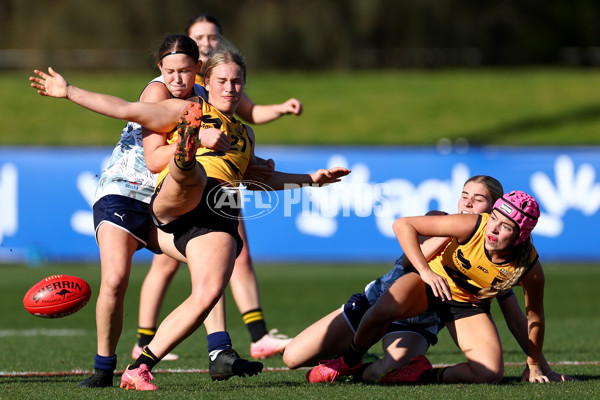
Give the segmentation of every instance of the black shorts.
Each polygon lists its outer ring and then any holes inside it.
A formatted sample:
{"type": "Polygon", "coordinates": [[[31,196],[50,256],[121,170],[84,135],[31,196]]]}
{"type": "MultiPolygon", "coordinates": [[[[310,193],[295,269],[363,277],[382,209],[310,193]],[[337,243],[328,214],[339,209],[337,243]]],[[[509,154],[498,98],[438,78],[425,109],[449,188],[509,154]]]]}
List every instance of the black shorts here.
{"type": "Polygon", "coordinates": [[[107,195],[102,197],[93,204],[93,211],[94,225],[96,233],[96,241],[99,226],[103,223],[108,223],[117,227],[127,232],[139,242],[138,250],[146,246],[148,241],[149,233],[152,226],[149,211],[149,204],[140,201],[129,197],[117,195],[107,195]]]}
{"type": "MultiPolygon", "coordinates": [[[[485,313],[490,315],[490,300],[484,300],[476,302],[464,302],[452,300],[443,301],[434,295],[430,286],[426,284],[426,291],[428,302],[428,309],[436,312],[438,316],[443,324],[474,315],[485,313]]],[[[414,267],[410,266],[405,268],[405,272],[414,272],[418,273],[414,267]]]]}
{"type": "MultiPolygon", "coordinates": [[[[438,323],[436,318],[426,318],[420,323],[414,322],[407,320],[398,320],[389,324],[384,335],[400,332],[412,332],[420,334],[430,345],[434,345],[438,342],[437,333],[439,329],[438,323]]],[[[342,313],[355,334],[363,317],[371,306],[367,298],[364,293],[354,293],[342,308],[342,313]]]]}
{"type": "Polygon", "coordinates": [[[237,255],[239,255],[243,247],[243,241],[238,232],[238,224],[239,208],[230,205],[239,205],[238,193],[230,191],[213,178],[208,178],[200,203],[191,211],[164,225],[158,225],[152,211],[152,205],[161,185],[158,186],[155,193],[152,197],[149,210],[152,214],[152,222],[164,232],[173,234],[175,247],[185,256],[187,243],[194,238],[212,232],[225,232],[233,236],[237,243],[237,255]],[[229,200],[223,202],[224,198],[229,200]]]}

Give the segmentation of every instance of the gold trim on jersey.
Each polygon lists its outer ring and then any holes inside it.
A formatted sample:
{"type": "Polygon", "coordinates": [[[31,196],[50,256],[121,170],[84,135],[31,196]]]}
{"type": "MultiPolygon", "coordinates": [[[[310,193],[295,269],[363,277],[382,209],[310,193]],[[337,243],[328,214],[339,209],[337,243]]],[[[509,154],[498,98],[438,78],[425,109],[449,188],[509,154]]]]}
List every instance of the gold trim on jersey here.
{"type": "MultiPolygon", "coordinates": [[[[493,263],[489,258],[485,250],[485,230],[490,214],[482,214],[479,219],[478,225],[467,242],[460,245],[455,238],[450,241],[443,250],[436,255],[429,263],[430,268],[436,273],[446,278],[450,287],[453,300],[465,302],[475,302],[480,301],[476,296],[480,289],[489,287],[505,280],[515,269],[517,260],[512,260],[502,263],[493,263]]],[[[529,261],[531,267],[538,260],[537,250],[532,246],[529,261]]]]}
{"type": "MultiPolygon", "coordinates": [[[[245,125],[234,118],[230,118],[205,101],[201,101],[203,109],[202,123],[200,129],[215,128],[220,130],[230,138],[231,148],[225,152],[216,151],[205,147],[200,147],[196,154],[196,159],[204,168],[208,176],[225,183],[233,183],[236,187],[239,181],[241,181],[250,161],[250,157],[254,144],[249,137],[245,125]]],[[[157,185],[163,181],[169,170],[168,165],[159,175],[157,181],[157,185]]],[[[166,140],[169,144],[178,141],[178,135],[175,131],[171,138],[166,140]]]]}

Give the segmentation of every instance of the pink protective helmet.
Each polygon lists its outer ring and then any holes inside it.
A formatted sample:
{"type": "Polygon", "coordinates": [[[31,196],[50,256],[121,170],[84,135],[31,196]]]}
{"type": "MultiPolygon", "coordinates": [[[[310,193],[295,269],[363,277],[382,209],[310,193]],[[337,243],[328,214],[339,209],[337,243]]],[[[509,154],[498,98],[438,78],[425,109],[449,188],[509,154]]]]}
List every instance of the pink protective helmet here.
{"type": "Polygon", "coordinates": [[[495,203],[493,208],[513,221],[517,226],[519,230],[518,235],[513,244],[515,246],[525,241],[530,236],[531,232],[536,225],[540,214],[539,206],[535,199],[526,193],[518,190],[514,190],[500,198],[495,203]]]}

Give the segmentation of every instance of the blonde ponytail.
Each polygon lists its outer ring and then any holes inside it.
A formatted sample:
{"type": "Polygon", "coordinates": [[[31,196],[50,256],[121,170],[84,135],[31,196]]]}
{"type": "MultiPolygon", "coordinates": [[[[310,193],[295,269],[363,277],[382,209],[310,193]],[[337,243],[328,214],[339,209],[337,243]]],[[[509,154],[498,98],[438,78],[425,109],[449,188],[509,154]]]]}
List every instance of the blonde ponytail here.
{"type": "Polygon", "coordinates": [[[514,270],[506,279],[499,283],[490,287],[481,289],[477,294],[477,298],[482,299],[487,299],[495,297],[500,292],[511,288],[516,285],[528,270],[529,264],[529,258],[532,247],[531,237],[528,237],[524,242],[517,246],[518,255],[517,256],[517,265],[514,270]]]}

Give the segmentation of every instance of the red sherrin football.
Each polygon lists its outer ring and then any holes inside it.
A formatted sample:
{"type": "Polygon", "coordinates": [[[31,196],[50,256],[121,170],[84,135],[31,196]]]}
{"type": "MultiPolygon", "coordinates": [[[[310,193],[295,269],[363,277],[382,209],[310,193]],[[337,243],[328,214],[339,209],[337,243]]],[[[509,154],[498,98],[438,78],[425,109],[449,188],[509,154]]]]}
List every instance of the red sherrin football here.
{"type": "Polygon", "coordinates": [[[33,285],[25,295],[23,302],[25,309],[34,316],[45,318],[60,318],[75,313],[86,305],[89,301],[91,297],[91,289],[88,283],[84,280],[75,276],[61,275],[54,275],[48,277],[33,285]]]}

